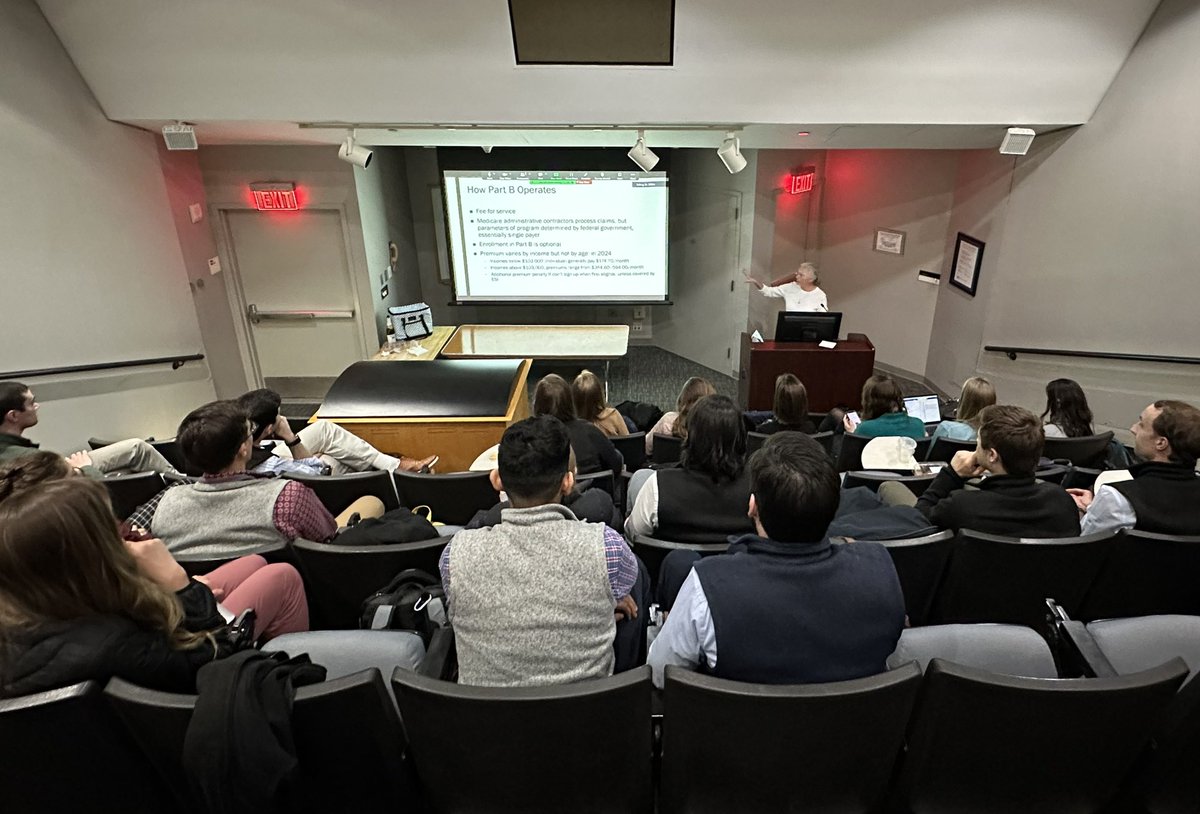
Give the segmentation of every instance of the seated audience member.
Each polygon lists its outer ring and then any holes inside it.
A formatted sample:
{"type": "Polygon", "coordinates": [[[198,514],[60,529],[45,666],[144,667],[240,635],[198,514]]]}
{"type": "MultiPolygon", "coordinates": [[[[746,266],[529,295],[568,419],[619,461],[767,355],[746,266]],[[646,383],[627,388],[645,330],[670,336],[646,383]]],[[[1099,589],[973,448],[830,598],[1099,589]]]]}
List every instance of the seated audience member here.
{"type": "Polygon", "coordinates": [[[862,422],[855,428],[848,415],[843,418],[844,431],[866,437],[899,436],[921,439],[926,436],[924,424],[920,418],[909,416],[904,409],[902,391],[893,378],[883,374],[875,374],[864,383],[861,399],[863,406],[861,413],[862,422]]]}
{"type": "MultiPolygon", "coordinates": [[[[615,611],[634,618],[640,609],[631,594],[647,590],[635,556],[618,533],[602,524],[580,522],[560,501],[575,483],[569,468],[570,440],[562,421],[546,415],[519,421],[504,432],[492,481],[496,489],[506,491],[513,507],[504,510],[498,526],[460,531],[443,551],[439,565],[449,607],[449,619],[455,629],[460,683],[475,685],[508,686],[560,684],[612,675],[614,668],[615,611]]],[[[639,630],[626,626],[635,642],[639,630]]]]}
{"type": "Polygon", "coordinates": [[[200,481],[166,489],[129,519],[160,539],[175,553],[217,558],[231,558],[265,551],[298,538],[318,542],[330,541],[352,513],[364,517],[383,515],[383,504],[376,498],[361,498],[335,519],[306,485],[285,479],[252,475],[246,471],[253,444],[250,421],[244,409],[232,401],[216,401],[198,408],[183,419],[177,437],[185,458],[205,474],[200,481]]]}
{"type": "Polygon", "coordinates": [[[749,491],[749,475],[745,468],[746,434],[740,411],[729,397],[712,394],[697,401],[688,415],[688,433],[683,443],[680,467],[634,473],[641,486],[634,491],[634,482],[629,483],[633,508],[624,528],[630,536],[641,534],[678,542],[704,543],[725,542],[730,534],[750,533],[755,528],[745,512],[749,491]]]}
{"type": "MultiPolygon", "coordinates": [[[[1035,415],[1024,408],[1007,405],[992,405],[981,412],[976,451],[957,451],[949,465],[944,467],[914,505],[936,526],[956,531],[966,528],[987,533],[1017,537],[1058,537],[1079,535],[1079,523],[1072,498],[1057,484],[1036,481],[1034,472],[1041,456],[1044,440],[1041,424],[1035,415]],[[987,475],[976,489],[966,489],[967,479],[987,475]]],[[[881,484],[881,497],[888,503],[913,502],[912,493],[901,484],[881,484]]]]}
{"type": "Polygon", "coordinates": [[[932,435],[932,443],[939,438],[969,441],[976,440],[979,427],[979,414],[983,409],[996,403],[995,389],[988,380],[980,377],[971,377],[964,382],[954,420],[946,420],[939,423],[932,435]]]}
{"type": "Polygon", "coordinates": [[[1047,405],[1041,417],[1044,425],[1045,437],[1083,437],[1093,435],[1093,415],[1084,392],[1078,383],[1069,379],[1055,379],[1046,384],[1047,405]]]}
{"type": "Polygon", "coordinates": [[[114,675],[142,686],[180,693],[195,692],[195,672],[217,654],[211,631],[224,625],[211,590],[200,581],[190,580],[159,540],[127,542],[120,538],[104,487],[86,478],[65,478],[20,491],[0,501],[0,648],[0,695],[15,696],[55,689],[88,679],[104,682],[114,675]]]}
{"type": "Polygon", "coordinates": [[[541,379],[535,387],[532,410],[534,416],[550,415],[560,420],[565,426],[570,437],[570,443],[577,457],[579,474],[588,474],[603,471],[621,472],[624,466],[622,457],[608,437],[589,421],[580,419],[576,414],[570,385],[558,374],[549,374],[541,379]]]}
{"type": "Polygon", "coordinates": [[[1200,453],[1200,409],[1181,401],[1161,400],[1146,407],[1132,427],[1135,452],[1144,461],[1131,467],[1132,480],[1104,485],[1093,495],[1089,490],[1068,489],[1082,513],[1082,531],[1086,534],[1132,528],[1143,531],[1176,535],[1200,535],[1200,478],[1195,470],[1200,453]]]}
{"type": "Polygon", "coordinates": [[[630,434],[624,418],[618,411],[606,404],[604,383],[593,373],[585,369],[573,381],[571,387],[575,411],[578,418],[591,423],[609,437],[624,436],[630,434]]]}
{"type": "MultiPolygon", "coordinates": [[[[181,476],[170,463],[146,441],[139,439],[128,439],[91,451],[81,451],[65,456],[70,465],[88,476],[98,478],[109,473],[154,471],[175,476],[181,476]]],[[[19,382],[7,381],[0,384],[0,462],[16,459],[39,450],[39,445],[24,437],[24,431],[38,424],[39,405],[29,387],[19,382]]]]}
{"type": "Polygon", "coordinates": [[[299,431],[293,432],[286,418],[280,414],[281,396],[271,389],[259,389],[244,394],[236,401],[250,416],[255,444],[248,470],[254,473],[295,473],[305,475],[322,475],[379,470],[391,472],[398,470],[411,472],[430,471],[439,459],[436,455],[421,459],[387,455],[339,425],[322,419],[304,426],[299,431]]]}
{"type": "Polygon", "coordinates": [[[726,554],[699,559],[691,552],[695,560],[661,632],[651,646],[648,659],[659,687],[667,664],[703,670],[723,679],[773,684],[831,682],[882,673],[905,624],[904,598],[890,555],[879,543],[832,544],[825,533],[837,510],[840,496],[839,478],[831,459],[816,441],[801,433],[773,435],[750,459],[751,495],[747,504],[757,532],[734,541],[726,554]]]}
{"type": "MultiPolygon", "coordinates": [[[[574,486],[569,492],[564,494],[559,502],[570,509],[577,519],[587,522],[604,523],[619,533],[623,533],[623,518],[615,506],[612,497],[602,489],[592,488],[581,491],[574,486]]],[[[464,528],[471,529],[497,525],[501,520],[503,510],[511,508],[511,500],[504,499],[489,510],[480,510],[464,528]]],[[[574,476],[577,472],[576,456],[572,449],[569,461],[569,470],[574,476]]]]}
{"type": "Polygon", "coordinates": [[[806,388],[794,374],[786,373],[776,377],[773,407],[774,416],[758,426],[756,432],[770,434],[781,431],[795,431],[811,434],[816,431],[816,427],[808,415],[808,400],[806,388]]]}
{"type": "Polygon", "coordinates": [[[680,438],[686,437],[687,415],[693,405],[703,397],[717,394],[714,386],[704,378],[692,377],[686,381],[677,398],[675,410],[666,412],[645,436],[646,454],[651,454],[653,446],[653,438],[655,434],[670,435],[680,438]]]}
{"type": "MultiPolygon", "coordinates": [[[[266,641],[281,634],[308,630],[307,601],[302,579],[294,566],[284,563],[269,563],[260,556],[252,555],[229,562],[206,574],[193,578],[208,586],[222,608],[232,617],[252,607],[256,613],[255,636],[260,641],[266,641]]],[[[75,472],[62,457],[50,452],[39,452],[0,466],[0,502],[22,492],[73,476],[75,472]]],[[[124,537],[132,543],[141,543],[151,539],[144,532],[130,532],[124,537]]]]}

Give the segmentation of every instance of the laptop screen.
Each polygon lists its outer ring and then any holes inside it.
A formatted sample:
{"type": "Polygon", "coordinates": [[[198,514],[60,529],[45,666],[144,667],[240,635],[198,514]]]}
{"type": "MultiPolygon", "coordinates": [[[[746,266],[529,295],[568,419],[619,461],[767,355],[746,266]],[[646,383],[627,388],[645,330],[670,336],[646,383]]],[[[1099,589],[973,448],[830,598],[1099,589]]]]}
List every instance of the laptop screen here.
{"type": "Polygon", "coordinates": [[[932,394],[904,398],[903,401],[905,409],[909,416],[916,417],[927,423],[935,423],[941,421],[941,415],[938,397],[932,394]]]}

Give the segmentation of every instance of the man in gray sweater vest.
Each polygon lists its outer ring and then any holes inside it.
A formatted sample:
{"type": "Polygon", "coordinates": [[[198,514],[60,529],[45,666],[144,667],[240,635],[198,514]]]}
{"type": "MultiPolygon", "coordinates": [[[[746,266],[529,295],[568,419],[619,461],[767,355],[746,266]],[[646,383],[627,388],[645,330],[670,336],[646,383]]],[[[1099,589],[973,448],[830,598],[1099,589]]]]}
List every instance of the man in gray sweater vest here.
{"type": "Polygon", "coordinates": [[[512,508],[503,509],[499,525],[460,532],[442,554],[440,568],[449,606],[449,618],[455,630],[460,683],[485,686],[522,686],[559,684],[611,675],[614,669],[615,614],[632,620],[639,612],[631,593],[637,583],[644,586],[636,558],[621,536],[604,524],[579,521],[559,500],[575,486],[569,467],[570,443],[565,425],[553,416],[540,416],[514,424],[503,435],[492,480],[495,489],[507,491],[512,508]]]}

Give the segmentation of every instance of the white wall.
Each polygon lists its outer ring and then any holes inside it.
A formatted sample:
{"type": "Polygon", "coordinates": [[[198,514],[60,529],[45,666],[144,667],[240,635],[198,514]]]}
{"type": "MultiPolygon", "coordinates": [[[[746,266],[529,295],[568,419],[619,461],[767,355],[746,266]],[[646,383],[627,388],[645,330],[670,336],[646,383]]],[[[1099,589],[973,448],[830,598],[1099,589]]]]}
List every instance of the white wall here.
{"type": "MultiPolygon", "coordinates": [[[[1200,66],[1200,7],[1186,0],[1165,0],[1089,124],[1073,132],[1038,138],[1030,154],[1019,161],[1005,213],[1002,200],[962,219],[1002,222],[998,242],[994,232],[985,254],[983,284],[995,280],[984,306],[971,319],[961,307],[938,308],[939,344],[989,344],[1191,356],[1200,355],[1197,304],[1200,300],[1200,245],[1194,237],[1200,218],[1200,108],[1196,104],[1200,66]],[[995,249],[998,261],[990,268],[987,254],[995,249]],[[982,336],[977,328],[980,314],[985,315],[982,336]]],[[[1200,404],[1200,368],[1193,366],[1114,362],[1081,362],[1061,357],[1024,356],[1013,362],[998,353],[980,352],[978,371],[994,380],[1003,399],[1040,408],[1044,404],[1043,383],[1060,375],[1078,379],[1084,387],[1099,424],[1124,429],[1152,399],[1174,397],[1200,404]]],[[[957,377],[967,368],[961,359],[948,365],[938,358],[938,376],[957,377]]],[[[944,306],[954,292],[942,292],[944,306]]]]}
{"type": "Polygon", "coordinates": [[[397,148],[375,148],[370,167],[364,168],[354,166],[353,171],[362,226],[362,234],[376,329],[382,341],[388,307],[408,304],[421,299],[421,289],[417,266],[412,210],[409,195],[403,151],[397,148]],[[394,271],[387,283],[388,297],[381,297],[381,279],[389,265],[388,241],[396,243],[398,256],[394,271]]]}
{"type": "Polygon", "coordinates": [[[918,269],[937,271],[942,262],[959,152],[955,151],[854,150],[828,152],[825,165],[819,267],[821,286],[828,295],[830,311],[843,311],[842,333],[865,332],[875,345],[877,362],[920,376],[924,375],[938,288],[918,281],[918,269]],[[904,255],[879,253],[873,250],[875,230],[880,228],[907,232],[904,255]]]}
{"type": "Polygon", "coordinates": [[[942,272],[931,336],[926,375],[936,385],[949,394],[957,395],[966,379],[976,374],[988,311],[993,293],[1004,284],[1005,264],[1001,263],[1002,241],[1016,157],[998,154],[995,150],[963,151],[960,158],[942,263],[938,269],[929,270],[942,272]],[[985,243],[976,295],[972,296],[949,284],[957,236],[960,232],[985,243]]]}
{"type": "Polygon", "coordinates": [[[711,150],[685,149],[672,152],[670,247],[670,298],[674,305],[654,308],[654,345],[728,375],[734,375],[740,361],[740,334],[746,330],[748,289],[740,270],[752,267],[757,151],[743,151],[748,166],[738,174],[730,175],[711,150]]]}
{"type": "MultiPolygon", "coordinates": [[[[11,0],[0,5],[0,166],[0,249],[3,259],[5,341],[0,346],[0,372],[204,352],[153,134],[108,122],[33,0],[11,0]]],[[[83,446],[87,436],[172,435],[182,415],[214,395],[206,364],[193,362],[174,372],[167,365],[100,375],[86,374],[29,379],[43,405],[40,424],[29,436],[59,452],[83,446]]]]}

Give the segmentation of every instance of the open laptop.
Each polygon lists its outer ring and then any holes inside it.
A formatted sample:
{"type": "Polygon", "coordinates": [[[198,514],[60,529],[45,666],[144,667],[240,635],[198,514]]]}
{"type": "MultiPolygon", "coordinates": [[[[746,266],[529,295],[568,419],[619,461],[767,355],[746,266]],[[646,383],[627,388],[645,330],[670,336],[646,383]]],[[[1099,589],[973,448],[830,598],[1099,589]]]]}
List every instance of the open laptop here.
{"type": "Polygon", "coordinates": [[[925,423],[936,423],[942,420],[941,412],[938,397],[933,394],[928,394],[903,398],[904,408],[909,416],[920,418],[925,423]]]}

